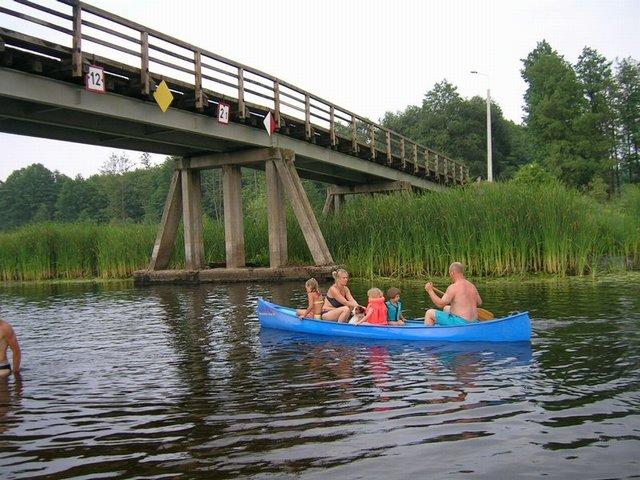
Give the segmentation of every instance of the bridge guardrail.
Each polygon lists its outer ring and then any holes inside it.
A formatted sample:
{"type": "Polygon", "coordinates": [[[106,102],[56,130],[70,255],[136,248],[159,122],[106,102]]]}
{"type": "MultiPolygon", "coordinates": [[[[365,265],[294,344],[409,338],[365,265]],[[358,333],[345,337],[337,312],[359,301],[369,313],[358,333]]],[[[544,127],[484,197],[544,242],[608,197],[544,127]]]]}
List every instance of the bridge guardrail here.
{"type": "Polygon", "coordinates": [[[164,79],[181,99],[183,104],[202,112],[214,104],[224,101],[234,104],[234,120],[247,123],[254,114],[265,114],[267,110],[273,111],[278,129],[283,132],[381,163],[448,183],[463,184],[469,180],[468,167],[406,137],[263,71],[247,66],[124,18],[92,5],[77,0],[56,0],[61,9],[51,8],[29,0],[12,0],[14,8],[0,7],[0,14],[8,15],[28,24],[30,29],[46,38],[34,37],[48,43],[53,31],[53,41],[70,46],[71,58],[70,70],[73,77],[78,78],[84,76],[83,63],[99,54],[101,60],[111,60],[123,69],[109,73],[126,77],[137,72],[137,93],[147,96],[151,94],[153,85],[158,79],[164,79]],[[91,46],[89,54],[86,45],[91,46]]]}

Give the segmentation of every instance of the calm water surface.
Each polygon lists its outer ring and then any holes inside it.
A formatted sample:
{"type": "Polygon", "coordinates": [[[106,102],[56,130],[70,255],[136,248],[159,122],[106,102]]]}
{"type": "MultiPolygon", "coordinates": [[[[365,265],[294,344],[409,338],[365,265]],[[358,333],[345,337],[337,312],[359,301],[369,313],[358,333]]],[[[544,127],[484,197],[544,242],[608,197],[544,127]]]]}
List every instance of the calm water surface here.
{"type": "MultiPolygon", "coordinates": [[[[15,324],[24,352],[22,379],[0,380],[0,477],[4,479],[33,478],[428,478],[639,478],[640,470],[640,280],[591,283],[585,280],[558,284],[480,286],[488,308],[499,314],[528,309],[533,315],[535,337],[530,344],[460,344],[364,343],[260,330],[254,309],[258,295],[285,304],[304,304],[304,289],[298,284],[134,288],[128,284],[19,286],[0,288],[0,315],[15,324]]],[[[422,315],[428,303],[419,285],[403,285],[403,302],[413,316],[422,315]]],[[[363,302],[368,284],[351,282],[353,292],[363,302]]]]}

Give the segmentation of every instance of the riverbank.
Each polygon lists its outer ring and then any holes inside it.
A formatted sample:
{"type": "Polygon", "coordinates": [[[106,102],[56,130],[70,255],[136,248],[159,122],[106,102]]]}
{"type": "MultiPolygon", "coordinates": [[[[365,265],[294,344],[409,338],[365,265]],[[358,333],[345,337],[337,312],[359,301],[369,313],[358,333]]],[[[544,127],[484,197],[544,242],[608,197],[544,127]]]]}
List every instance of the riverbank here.
{"type": "MultiPolygon", "coordinates": [[[[320,219],[321,228],[336,262],[345,266],[353,276],[369,279],[380,277],[399,278],[428,278],[445,275],[452,259],[463,262],[471,276],[493,278],[547,274],[557,276],[617,273],[640,268],[640,188],[630,189],[628,195],[613,204],[603,205],[586,196],[558,185],[525,186],[511,182],[475,185],[438,193],[410,194],[357,198],[350,202],[339,216],[320,219]]],[[[50,222],[30,225],[0,234],[0,281],[14,281],[129,278],[132,272],[147,267],[158,225],[128,223],[110,224],[50,222]]],[[[254,202],[245,214],[245,240],[248,262],[261,266],[268,265],[267,215],[263,204],[254,202]]],[[[210,264],[224,262],[224,224],[204,217],[205,263],[210,264]]],[[[288,221],[289,258],[292,264],[312,264],[309,252],[294,219],[288,221]]],[[[182,268],[184,264],[182,232],[179,232],[170,268],[182,268]]]]}

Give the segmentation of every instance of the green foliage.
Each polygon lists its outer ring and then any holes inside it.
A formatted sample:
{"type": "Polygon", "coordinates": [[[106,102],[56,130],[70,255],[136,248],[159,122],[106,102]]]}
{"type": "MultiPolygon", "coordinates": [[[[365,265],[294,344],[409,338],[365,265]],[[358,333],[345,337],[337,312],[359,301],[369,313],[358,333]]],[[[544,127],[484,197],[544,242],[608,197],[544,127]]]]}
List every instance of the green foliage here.
{"type": "Polygon", "coordinates": [[[599,176],[594,176],[586,189],[586,193],[592,198],[601,203],[604,203],[608,198],[608,190],[606,182],[599,176]]]}
{"type": "Polygon", "coordinates": [[[56,200],[61,187],[69,179],[58,172],[51,172],[40,164],[34,164],[25,168],[14,171],[0,187],[0,228],[6,229],[26,223],[33,220],[45,221],[53,218],[56,200]]]}
{"type": "MultiPolygon", "coordinates": [[[[409,106],[402,112],[393,113],[387,112],[381,121],[383,125],[437,151],[464,162],[469,166],[471,177],[487,177],[486,156],[486,100],[477,96],[466,100],[460,96],[455,86],[444,80],[427,92],[421,106],[409,106]]],[[[520,127],[505,119],[499,107],[493,102],[491,106],[492,120],[492,148],[494,176],[507,179],[520,166],[528,160],[528,153],[518,135],[520,127]]]]}
{"type": "MultiPolygon", "coordinates": [[[[532,175],[535,181],[524,182],[521,178],[507,183],[479,184],[437,193],[384,195],[351,199],[341,215],[324,218],[320,223],[329,247],[336,261],[345,265],[352,274],[362,277],[374,276],[413,277],[445,275],[449,264],[455,260],[464,262],[471,274],[494,276],[542,272],[558,274],[592,274],[605,265],[623,268],[629,264],[640,265],[640,187],[628,186],[613,205],[604,205],[543,175],[532,175]]],[[[54,278],[125,278],[148,264],[157,229],[157,225],[125,223],[100,224],[90,223],[44,224],[26,226],[12,232],[0,234],[0,280],[34,280],[54,278]]],[[[245,244],[248,262],[268,266],[268,241],[265,196],[255,196],[246,200],[245,244]]],[[[204,216],[205,259],[207,263],[224,261],[224,224],[204,216]]],[[[288,247],[290,263],[309,263],[311,258],[295,218],[288,211],[288,247]]],[[[180,230],[170,267],[181,268],[184,264],[182,233],[180,230]]]]}
{"type": "Polygon", "coordinates": [[[616,170],[618,182],[640,182],[640,116],[638,112],[640,112],[640,63],[630,58],[626,58],[617,63],[616,84],[616,90],[614,104],[616,112],[617,155],[618,163],[616,170]]]}
{"type": "Polygon", "coordinates": [[[522,166],[515,174],[513,180],[514,182],[529,185],[535,185],[539,186],[544,185],[548,185],[559,182],[556,178],[537,162],[533,162],[522,166]]]}

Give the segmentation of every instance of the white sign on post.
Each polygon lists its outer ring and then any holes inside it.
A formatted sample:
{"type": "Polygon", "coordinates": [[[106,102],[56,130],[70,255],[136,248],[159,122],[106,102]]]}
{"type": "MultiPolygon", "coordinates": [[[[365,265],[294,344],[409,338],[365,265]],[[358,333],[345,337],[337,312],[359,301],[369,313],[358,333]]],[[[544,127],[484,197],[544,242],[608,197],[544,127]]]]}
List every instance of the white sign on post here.
{"type": "Polygon", "coordinates": [[[230,110],[230,105],[226,103],[220,102],[218,106],[218,119],[219,123],[225,124],[229,124],[230,110]]]}
{"type": "Polygon", "coordinates": [[[92,92],[105,93],[105,77],[104,68],[90,64],[88,73],[86,76],[86,90],[92,92]]]}

